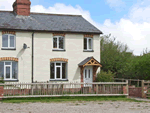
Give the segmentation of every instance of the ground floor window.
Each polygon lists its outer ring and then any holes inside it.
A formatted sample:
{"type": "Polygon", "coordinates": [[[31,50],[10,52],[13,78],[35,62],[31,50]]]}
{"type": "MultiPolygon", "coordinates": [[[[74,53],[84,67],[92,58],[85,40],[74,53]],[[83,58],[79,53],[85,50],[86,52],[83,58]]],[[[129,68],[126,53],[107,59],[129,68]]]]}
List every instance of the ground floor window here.
{"type": "Polygon", "coordinates": [[[17,80],[18,78],[18,62],[12,61],[3,61],[1,62],[0,63],[0,77],[1,77],[5,80],[17,80]]]}
{"type": "Polygon", "coordinates": [[[50,64],[50,79],[53,80],[66,80],[67,78],[67,70],[66,72],[67,68],[67,63],[65,62],[53,62],[51,63],[50,64]]]}

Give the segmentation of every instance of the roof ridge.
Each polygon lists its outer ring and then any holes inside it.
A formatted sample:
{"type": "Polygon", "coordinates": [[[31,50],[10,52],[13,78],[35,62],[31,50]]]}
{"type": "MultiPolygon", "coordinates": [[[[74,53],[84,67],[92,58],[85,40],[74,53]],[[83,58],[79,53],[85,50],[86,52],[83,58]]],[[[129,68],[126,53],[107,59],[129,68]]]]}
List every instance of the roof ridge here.
{"type": "Polygon", "coordinates": [[[78,16],[82,17],[82,15],[78,15],[70,14],[61,14],[49,13],[42,13],[32,12],[29,14],[38,14],[49,15],[53,15],[66,16],[78,16]]]}
{"type": "MultiPolygon", "coordinates": [[[[53,13],[42,13],[34,12],[30,12],[30,14],[36,14],[49,15],[53,15],[66,16],[78,16],[82,17],[82,15],[78,15],[70,14],[59,14],[55,13],[57,14],[53,13]]],[[[0,12],[9,12],[13,13],[13,11],[0,10],[0,12]]]]}

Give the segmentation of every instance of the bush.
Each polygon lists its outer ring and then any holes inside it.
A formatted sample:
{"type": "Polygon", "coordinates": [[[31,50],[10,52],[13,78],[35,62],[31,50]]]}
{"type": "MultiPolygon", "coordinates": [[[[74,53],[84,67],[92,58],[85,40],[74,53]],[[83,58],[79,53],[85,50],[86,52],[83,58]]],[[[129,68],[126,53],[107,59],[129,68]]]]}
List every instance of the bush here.
{"type": "Polygon", "coordinates": [[[97,73],[96,82],[113,82],[114,80],[114,75],[111,71],[105,72],[101,70],[101,71],[97,73]]]}
{"type": "Polygon", "coordinates": [[[1,76],[0,79],[0,83],[4,83],[4,80],[1,76]]]}

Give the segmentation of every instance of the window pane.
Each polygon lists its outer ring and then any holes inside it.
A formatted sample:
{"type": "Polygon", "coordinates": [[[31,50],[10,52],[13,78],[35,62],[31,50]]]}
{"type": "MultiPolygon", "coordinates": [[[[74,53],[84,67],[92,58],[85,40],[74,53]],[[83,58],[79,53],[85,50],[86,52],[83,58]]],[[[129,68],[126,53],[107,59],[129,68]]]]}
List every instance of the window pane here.
{"type": "Polygon", "coordinates": [[[3,79],[4,75],[4,62],[0,62],[0,77],[2,77],[3,79]]]}
{"type": "Polygon", "coordinates": [[[63,42],[64,38],[63,37],[59,37],[59,49],[63,49],[63,44],[64,46],[63,42]]]}
{"type": "Polygon", "coordinates": [[[10,36],[10,47],[14,47],[14,36],[10,36]]]}
{"type": "Polygon", "coordinates": [[[84,38],[84,49],[87,49],[87,38],[84,38]]]}
{"type": "Polygon", "coordinates": [[[60,67],[57,67],[56,70],[56,74],[57,78],[60,78],[60,67]]]}
{"type": "Polygon", "coordinates": [[[16,62],[12,62],[12,79],[17,79],[18,77],[18,63],[16,62]]]}
{"type": "Polygon", "coordinates": [[[89,74],[88,72],[89,75],[89,79],[90,77],[90,73],[91,75],[90,70],[89,68],[89,74]]]}
{"type": "Polygon", "coordinates": [[[89,49],[92,49],[92,39],[89,39],[89,49]]]}
{"type": "Polygon", "coordinates": [[[87,70],[85,68],[85,78],[87,78],[87,70]]]}
{"type": "Polygon", "coordinates": [[[57,38],[53,38],[53,48],[57,48],[57,38]]]}
{"type": "Polygon", "coordinates": [[[5,62],[5,65],[11,65],[11,62],[5,62]]]}
{"type": "Polygon", "coordinates": [[[3,35],[2,38],[2,47],[8,47],[8,35],[3,35]]]}
{"type": "Polygon", "coordinates": [[[10,78],[10,67],[6,67],[6,78],[10,78]]]}
{"type": "Polygon", "coordinates": [[[56,63],[57,66],[60,66],[60,63],[56,63]]]}
{"type": "Polygon", "coordinates": [[[54,63],[51,63],[50,66],[50,70],[51,74],[50,72],[50,78],[53,79],[54,79],[54,63]]]}
{"type": "Polygon", "coordinates": [[[62,63],[62,78],[65,79],[66,79],[66,63],[62,63]]]}

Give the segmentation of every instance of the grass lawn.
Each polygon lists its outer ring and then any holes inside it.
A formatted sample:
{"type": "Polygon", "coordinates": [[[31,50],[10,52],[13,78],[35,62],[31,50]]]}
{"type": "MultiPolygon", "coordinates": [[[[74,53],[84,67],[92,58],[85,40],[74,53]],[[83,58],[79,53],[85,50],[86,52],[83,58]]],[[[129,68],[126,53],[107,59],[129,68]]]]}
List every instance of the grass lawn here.
{"type": "Polygon", "coordinates": [[[107,96],[103,97],[105,96],[100,96],[84,97],[67,97],[63,96],[65,97],[41,97],[40,99],[40,97],[20,98],[12,98],[4,99],[0,102],[9,103],[17,103],[32,102],[71,102],[75,101],[73,102],[78,101],[126,101],[130,102],[128,101],[133,102],[142,102],[144,101],[140,101],[133,99],[126,98],[125,96],[118,96],[120,97],[114,96],[105,97],[107,96]]]}

